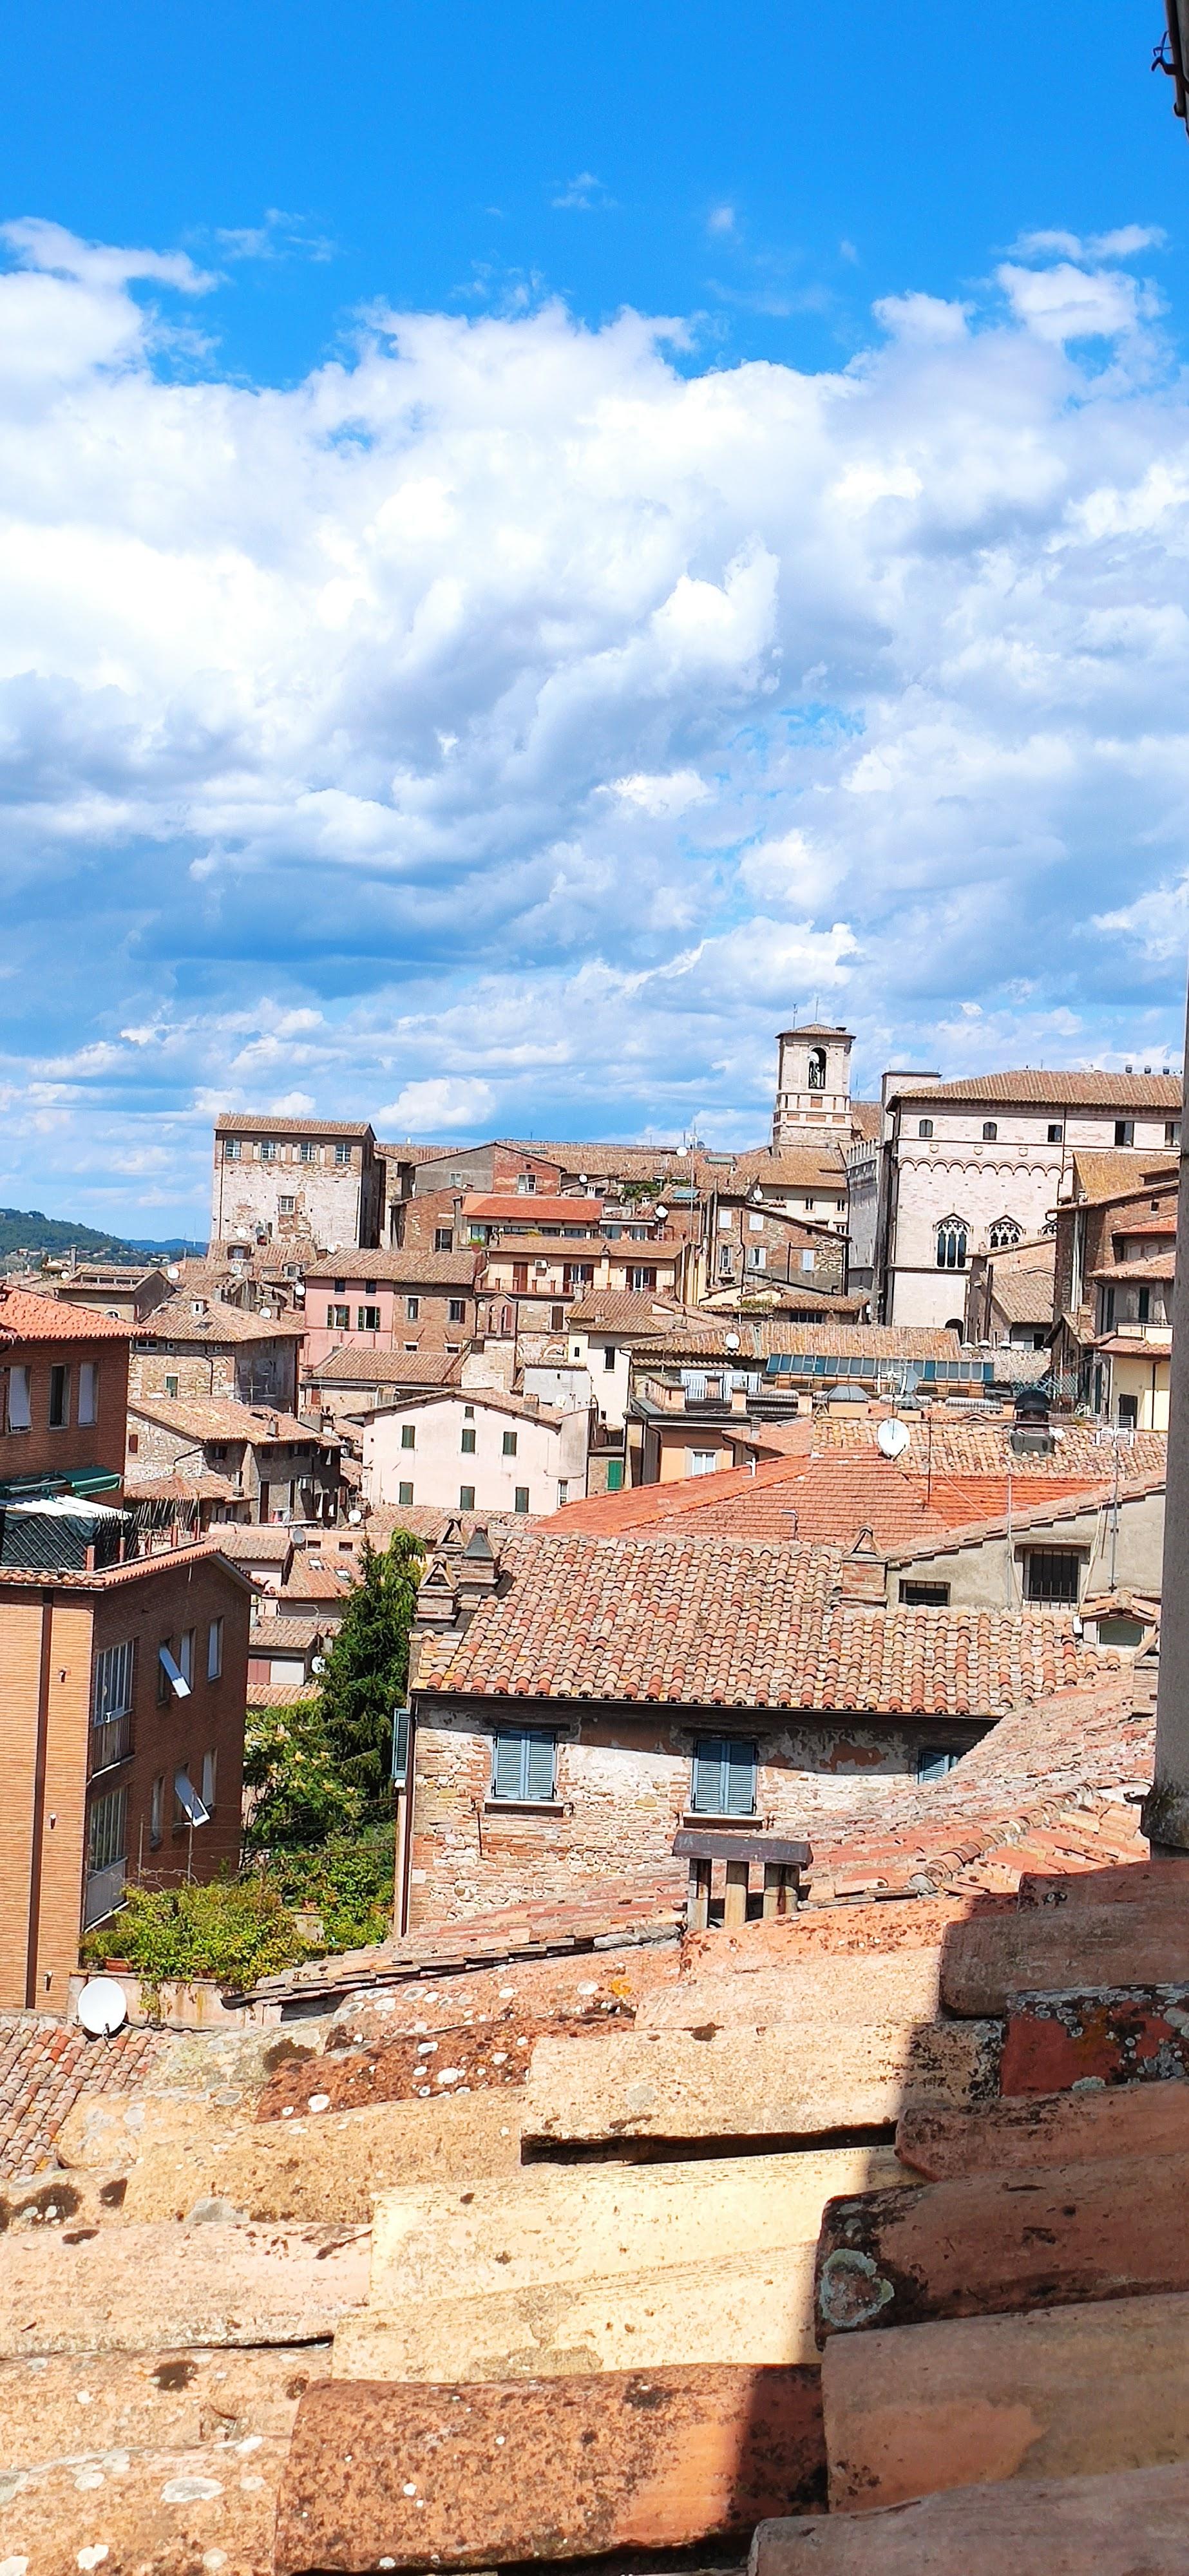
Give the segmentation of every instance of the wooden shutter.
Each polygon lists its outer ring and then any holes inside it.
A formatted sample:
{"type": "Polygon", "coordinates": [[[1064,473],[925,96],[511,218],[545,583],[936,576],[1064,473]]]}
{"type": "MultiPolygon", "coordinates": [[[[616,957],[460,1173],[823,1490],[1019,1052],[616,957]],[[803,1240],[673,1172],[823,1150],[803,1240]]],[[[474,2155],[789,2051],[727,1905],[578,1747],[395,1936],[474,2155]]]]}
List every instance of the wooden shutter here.
{"type": "Polygon", "coordinates": [[[497,1732],[494,1741],[492,1782],[493,1796],[497,1799],[515,1800],[521,1796],[522,1755],[524,1738],[520,1729],[497,1732]]]}
{"type": "Polygon", "coordinates": [[[552,1735],[543,1733],[529,1733],[525,1739],[526,1754],[524,1795],[531,1801],[549,1801],[554,1795],[555,1751],[556,1740],[552,1735]]]}
{"type": "Polygon", "coordinates": [[[692,1776],[692,1807],[697,1812],[715,1814],[724,1812],[723,1803],[724,1782],[723,1777],[725,1747],[721,1739],[702,1739],[694,1749],[692,1776]]]}
{"type": "Polygon", "coordinates": [[[407,1706],[394,1711],[392,1743],[392,1781],[398,1787],[403,1787],[407,1784],[409,1754],[410,1712],[407,1706]]]}
{"type": "Polygon", "coordinates": [[[735,1815],[751,1815],[755,1810],[756,1746],[752,1741],[728,1740],[724,1746],[724,1795],[722,1812],[735,1815]]]}

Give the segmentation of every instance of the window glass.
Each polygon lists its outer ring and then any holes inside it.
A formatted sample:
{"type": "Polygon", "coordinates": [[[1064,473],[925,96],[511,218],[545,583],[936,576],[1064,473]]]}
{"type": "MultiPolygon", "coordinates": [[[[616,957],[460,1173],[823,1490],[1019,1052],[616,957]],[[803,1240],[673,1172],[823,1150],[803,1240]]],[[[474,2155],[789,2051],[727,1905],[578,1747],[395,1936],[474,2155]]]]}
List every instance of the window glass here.
{"type": "Polygon", "coordinates": [[[413,1486],[411,1482],[401,1481],[398,1486],[398,1505],[403,1506],[411,1506],[413,1502],[413,1486]]]}
{"type": "Polygon", "coordinates": [[[67,1427],[69,1420],[69,1369],[65,1365],[57,1364],[51,1367],[48,1418],[50,1427],[67,1427]]]}
{"type": "Polygon", "coordinates": [[[934,1125],[931,1118],[923,1117],[918,1121],[918,1136],[923,1139],[929,1139],[933,1137],[934,1131],[934,1125]]]}
{"type": "Polygon", "coordinates": [[[522,1486],[515,1487],[514,1509],[517,1514],[527,1514],[529,1510],[529,1488],[522,1486]]]}
{"type": "Polygon", "coordinates": [[[211,1621],[208,1628],[207,1651],[207,1681],[216,1681],[221,1677],[222,1671],[223,1643],[223,1619],[219,1617],[211,1621]]]}
{"type": "Polygon", "coordinates": [[[507,1456],[513,1456],[517,1455],[518,1435],[515,1431],[505,1430],[502,1436],[502,1455],[507,1456]]]}
{"type": "Polygon", "coordinates": [[[411,1295],[406,1298],[406,1318],[410,1321],[419,1320],[419,1296],[411,1295]]]}
{"type": "Polygon", "coordinates": [[[475,1506],[475,1488],[471,1485],[462,1485],[460,1489],[459,1508],[464,1511],[472,1511],[475,1506]]]}
{"type": "Polygon", "coordinates": [[[78,1404],[78,1422],[80,1426],[93,1426],[97,1419],[98,1367],[95,1362],[83,1362],[79,1369],[78,1404]]]}
{"type": "Polygon", "coordinates": [[[129,1713],[132,1707],[135,1652],[135,1642],[130,1640],[103,1649],[95,1659],[92,1694],[92,1722],[96,1727],[129,1713]]]}
{"type": "Polygon", "coordinates": [[[181,1675],[184,1681],[192,1685],[194,1664],[195,1630],[191,1629],[182,1634],[178,1662],[181,1675]]]}
{"type": "Polygon", "coordinates": [[[461,1454],[474,1455],[476,1448],[476,1432],[475,1427],[464,1423],[461,1433],[461,1454]]]}
{"type": "Polygon", "coordinates": [[[965,1269],[967,1256],[967,1229],[964,1221],[957,1217],[945,1219],[938,1229],[936,1251],[936,1267],[947,1270],[965,1269]]]}
{"type": "Polygon", "coordinates": [[[27,1365],[13,1365],[8,1373],[7,1427],[10,1432],[28,1431],[31,1427],[30,1374],[27,1365]]]}
{"type": "Polygon", "coordinates": [[[217,1751],[212,1749],[203,1754],[201,1780],[201,1799],[209,1815],[214,1813],[216,1804],[217,1766],[217,1751]]]}

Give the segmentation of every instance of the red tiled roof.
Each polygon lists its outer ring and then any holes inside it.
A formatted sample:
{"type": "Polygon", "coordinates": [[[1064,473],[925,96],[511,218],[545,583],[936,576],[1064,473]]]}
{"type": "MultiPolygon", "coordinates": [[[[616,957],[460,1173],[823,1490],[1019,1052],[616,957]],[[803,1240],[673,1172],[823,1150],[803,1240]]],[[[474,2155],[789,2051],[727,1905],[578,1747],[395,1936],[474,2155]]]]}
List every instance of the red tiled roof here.
{"type": "Polygon", "coordinates": [[[1178,1074],[1142,1074],[1079,1070],[1023,1068],[1009,1071],[971,1076],[955,1081],[935,1083],[909,1078],[896,1098],[960,1103],[989,1101],[1009,1105],[1146,1110],[1171,1116],[1181,1111],[1183,1078],[1178,1074]]]}
{"type": "Polygon", "coordinates": [[[471,1287],[482,1256],[481,1247],[448,1252],[408,1249],[361,1251],[347,1249],[334,1254],[322,1254],[306,1265],[306,1285],[325,1289],[337,1276],[348,1281],[431,1287],[471,1287]]]}
{"type": "Polygon", "coordinates": [[[276,1442],[331,1446],[330,1435],[325,1435],[279,1408],[246,1405],[230,1398],[178,1399],[154,1396],[139,1396],[129,1401],[129,1416],[147,1419],[193,1439],[268,1445],[276,1442]]]}
{"type": "Polygon", "coordinates": [[[227,1132],[239,1134],[248,1131],[265,1136],[284,1136],[364,1139],[372,1133],[369,1122],[346,1122],[299,1116],[276,1115],[247,1110],[242,1112],[229,1111],[218,1114],[215,1120],[215,1134],[227,1132]]]}
{"type": "Polygon", "coordinates": [[[1174,1256],[1171,1251],[1165,1255],[1154,1254],[1145,1259],[1113,1262],[1097,1267],[1090,1275],[1094,1280],[1114,1282],[1131,1280],[1141,1282],[1145,1281],[1172,1282],[1174,1275],[1174,1256]]]}
{"type": "MultiPolygon", "coordinates": [[[[18,1587],[33,1583],[89,1592],[106,1591],[198,1563],[206,1563],[222,1554],[216,1538],[212,1536],[182,1546],[156,1551],[116,1565],[91,1571],[56,1570],[0,1568],[0,1584],[18,1587]]],[[[222,1559],[227,1571],[251,1590],[251,1579],[227,1558],[222,1559]]]]}
{"type": "Polygon", "coordinates": [[[130,1342],[134,1328],[130,1324],[106,1316],[92,1308],[76,1307],[48,1296],[0,1284],[0,1346],[8,1347],[31,1341],[57,1342],[62,1341],[87,1342],[103,1339],[130,1342]]]}
{"type": "Polygon", "coordinates": [[[666,1303],[653,1292],[590,1288],[569,1309],[569,1326],[593,1330],[613,1330],[626,1334],[654,1337],[678,1328],[690,1319],[682,1308],[666,1303]]]}
{"type": "Polygon", "coordinates": [[[447,1384],[458,1377],[462,1353],[447,1351],[444,1346],[426,1346],[420,1339],[417,1348],[406,1353],[402,1348],[370,1349],[356,1347],[335,1349],[319,1362],[304,1363],[302,1373],[303,1391],[320,1386],[406,1386],[447,1384]]]}
{"type": "Polygon", "coordinates": [[[603,1212],[602,1198],[585,1194],[550,1196],[540,1193],[502,1193],[487,1195],[469,1194],[463,1198],[462,1214],[464,1219],[486,1222],[522,1221],[529,1217],[550,1223],[597,1224],[603,1212]]]}
{"type": "Polygon", "coordinates": [[[1104,1658],[1074,1635],[1070,1618],[980,1611],[883,1610],[836,1600],[839,1559],[833,1551],[803,1546],[772,1550],[723,1541],[692,1544],[674,1537],[604,1541],[558,1535],[554,1526],[501,1546],[501,1568],[512,1577],[506,1592],[482,1601],[461,1638],[430,1637],[422,1647],[416,1689],[457,1695],[654,1702],[682,1705],[994,1716],[1103,1670],[1104,1658]]]}

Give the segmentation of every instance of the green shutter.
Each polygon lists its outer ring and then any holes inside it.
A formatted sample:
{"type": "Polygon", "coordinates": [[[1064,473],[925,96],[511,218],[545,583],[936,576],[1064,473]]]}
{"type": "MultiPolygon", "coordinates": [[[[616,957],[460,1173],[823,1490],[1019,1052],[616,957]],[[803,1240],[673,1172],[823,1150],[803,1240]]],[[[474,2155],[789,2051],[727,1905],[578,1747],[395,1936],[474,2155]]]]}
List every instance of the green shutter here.
{"type": "Polygon", "coordinates": [[[396,1709],[393,1716],[392,1753],[392,1782],[398,1787],[406,1787],[408,1774],[410,1723],[410,1712],[407,1707],[396,1709]]]}
{"type": "Polygon", "coordinates": [[[494,1739],[492,1783],[493,1796],[497,1799],[516,1800],[521,1796],[521,1780],[523,1737],[520,1729],[498,1732],[494,1739]]]}
{"type": "Polygon", "coordinates": [[[525,1740],[526,1753],[524,1794],[528,1800],[540,1802],[552,1800],[554,1793],[555,1739],[552,1735],[541,1733],[530,1733],[525,1740]]]}
{"type": "Polygon", "coordinates": [[[722,1812],[735,1815],[751,1815],[755,1810],[756,1748],[753,1742],[731,1740],[724,1744],[724,1799],[722,1812]]]}
{"type": "Polygon", "coordinates": [[[723,1813],[723,1759],[725,1748],[721,1739],[703,1739],[694,1747],[691,1802],[694,1811],[714,1814],[723,1813]]]}

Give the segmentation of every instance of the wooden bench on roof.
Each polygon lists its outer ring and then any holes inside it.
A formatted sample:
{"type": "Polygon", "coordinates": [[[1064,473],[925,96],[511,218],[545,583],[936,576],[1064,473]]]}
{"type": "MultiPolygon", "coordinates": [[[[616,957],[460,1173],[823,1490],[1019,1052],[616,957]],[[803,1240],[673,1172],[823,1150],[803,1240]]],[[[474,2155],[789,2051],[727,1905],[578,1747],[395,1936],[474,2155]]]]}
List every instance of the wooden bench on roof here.
{"type": "Polygon", "coordinates": [[[800,1874],[813,1860],[809,1842],[731,1829],[718,1831],[681,1828],[672,1843],[674,1856],[689,1861],[687,1929],[705,1929],[708,1925],[714,1863],[725,1862],[724,1926],[735,1927],[747,1921],[751,1864],[763,1864],[763,1914],[766,1919],[795,1911],[800,1890],[800,1874]]]}

